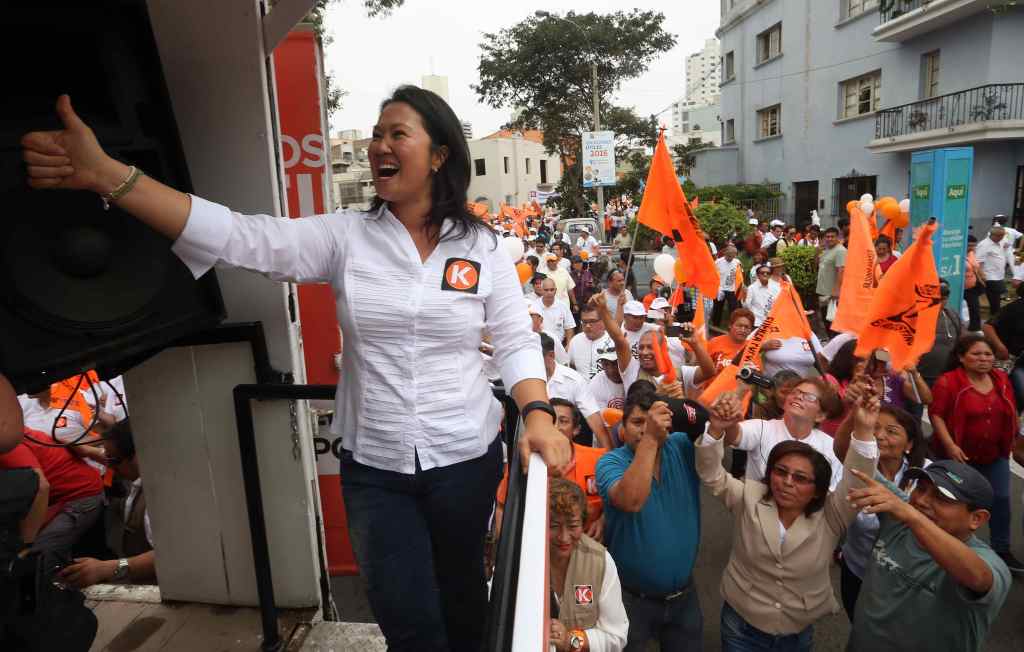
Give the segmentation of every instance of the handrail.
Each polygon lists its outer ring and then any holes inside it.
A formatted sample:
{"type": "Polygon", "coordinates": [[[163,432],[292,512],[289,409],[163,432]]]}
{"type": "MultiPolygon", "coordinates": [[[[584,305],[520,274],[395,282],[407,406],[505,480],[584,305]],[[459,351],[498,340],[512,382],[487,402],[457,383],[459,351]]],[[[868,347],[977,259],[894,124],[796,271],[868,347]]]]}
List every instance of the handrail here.
{"type": "Polygon", "coordinates": [[[955,127],[968,124],[993,120],[1024,120],[1024,82],[988,84],[880,110],[875,113],[875,139],[903,136],[922,131],[955,127]]]}

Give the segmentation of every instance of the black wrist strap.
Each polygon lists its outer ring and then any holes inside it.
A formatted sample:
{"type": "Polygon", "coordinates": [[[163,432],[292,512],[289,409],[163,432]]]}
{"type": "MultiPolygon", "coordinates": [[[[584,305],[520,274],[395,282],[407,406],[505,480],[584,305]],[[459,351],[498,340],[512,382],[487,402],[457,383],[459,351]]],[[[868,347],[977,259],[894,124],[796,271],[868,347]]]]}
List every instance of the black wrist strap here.
{"type": "Polygon", "coordinates": [[[556,420],[556,414],[554,409],[548,401],[537,400],[527,403],[521,410],[521,418],[525,421],[528,415],[535,410],[540,410],[550,415],[552,419],[553,424],[556,420]]]}

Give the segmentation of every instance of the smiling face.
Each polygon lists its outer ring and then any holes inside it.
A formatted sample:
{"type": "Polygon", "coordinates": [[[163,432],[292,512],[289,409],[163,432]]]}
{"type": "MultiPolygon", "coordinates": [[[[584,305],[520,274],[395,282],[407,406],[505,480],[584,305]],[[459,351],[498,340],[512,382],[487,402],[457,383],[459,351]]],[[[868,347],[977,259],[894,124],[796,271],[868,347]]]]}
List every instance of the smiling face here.
{"type": "Polygon", "coordinates": [[[549,525],[549,535],[550,553],[553,559],[561,561],[567,561],[583,535],[583,516],[578,505],[574,505],[566,511],[570,513],[564,513],[560,511],[550,510],[549,525]]]}
{"type": "Polygon", "coordinates": [[[622,292],[625,286],[625,278],[621,272],[616,271],[610,275],[608,283],[609,283],[609,289],[616,295],[622,292]]]}
{"type": "Polygon", "coordinates": [[[817,387],[808,383],[800,383],[786,397],[784,404],[784,412],[786,416],[809,420],[818,424],[824,418],[820,403],[821,398],[817,387]]]}
{"type": "Polygon", "coordinates": [[[980,374],[988,374],[992,369],[994,361],[994,356],[991,348],[987,342],[977,342],[968,349],[966,353],[959,358],[961,363],[967,371],[980,374]]]}
{"type": "Polygon", "coordinates": [[[655,331],[649,331],[640,337],[638,345],[639,365],[642,370],[650,374],[658,374],[657,364],[654,352],[654,343],[655,331]]]}
{"type": "Polygon", "coordinates": [[[816,492],[814,468],[809,459],[802,455],[791,454],[783,457],[776,462],[773,468],[769,470],[772,496],[780,510],[790,510],[803,512],[815,497],[816,492]]]}
{"type": "Polygon", "coordinates": [[[966,504],[955,500],[945,495],[928,478],[919,478],[910,497],[910,504],[944,531],[958,539],[965,540],[979,527],[988,521],[990,513],[986,510],[982,509],[971,511],[966,504]]]}
{"type": "Polygon", "coordinates": [[[434,148],[420,116],[411,106],[403,102],[393,102],[384,107],[373,130],[373,137],[368,149],[368,156],[376,192],[381,199],[394,204],[413,202],[431,198],[432,171],[441,167],[447,155],[447,147],[434,148]]]}
{"type": "Polygon", "coordinates": [[[745,341],[753,328],[753,325],[747,317],[743,316],[735,319],[729,329],[730,336],[734,341],[739,342],[745,341]]]}
{"type": "Polygon", "coordinates": [[[901,460],[905,455],[910,453],[912,446],[908,433],[893,415],[881,411],[878,416],[874,434],[878,445],[880,459],[891,460],[901,460]]]}

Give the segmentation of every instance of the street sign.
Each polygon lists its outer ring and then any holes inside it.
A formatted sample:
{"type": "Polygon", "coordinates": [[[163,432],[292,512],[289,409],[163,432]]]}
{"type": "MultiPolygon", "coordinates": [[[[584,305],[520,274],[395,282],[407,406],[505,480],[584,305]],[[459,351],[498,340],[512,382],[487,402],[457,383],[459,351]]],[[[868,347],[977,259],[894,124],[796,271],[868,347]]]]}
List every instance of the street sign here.
{"type": "Polygon", "coordinates": [[[582,183],[584,188],[591,188],[599,186],[612,186],[616,184],[615,173],[615,148],[613,131],[597,131],[595,132],[584,132],[582,140],[582,171],[582,183]]]}
{"type": "Polygon", "coordinates": [[[913,153],[911,163],[911,225],[916,228],[932,217],[937,218],[939,225],[934,237],[934,252],[939,276],[948,280],[951,289],[948,306],[958,314],[962,298],[969,216],[970,187],[973,167],[973,147],[962,147],[931,150],[913,153]]]}

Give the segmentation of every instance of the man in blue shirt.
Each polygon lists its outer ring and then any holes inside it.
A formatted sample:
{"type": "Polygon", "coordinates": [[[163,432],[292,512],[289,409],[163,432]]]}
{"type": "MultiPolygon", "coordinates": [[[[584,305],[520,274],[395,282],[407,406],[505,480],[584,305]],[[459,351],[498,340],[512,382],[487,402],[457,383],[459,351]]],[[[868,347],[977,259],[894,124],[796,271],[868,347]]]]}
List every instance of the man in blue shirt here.
{"type": "Polygon", "coordinates": [[[630,623],[626,652],[643,652],[651,638],[657,639],[663,652],[697,651],[702,649],[702,614],[692,575],[700,538],[699,480],[694,467],[694,447],[685,433],[668,433],[673,415],[666,403],[656,400],[654,393],[637,388],[627,396],[619,435],[625,445],[604,455],[598,462],[596,470],[598,489],[605,505],[605,543],[617,566],[622,586],[622,598],[630,623]]]}

